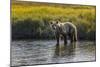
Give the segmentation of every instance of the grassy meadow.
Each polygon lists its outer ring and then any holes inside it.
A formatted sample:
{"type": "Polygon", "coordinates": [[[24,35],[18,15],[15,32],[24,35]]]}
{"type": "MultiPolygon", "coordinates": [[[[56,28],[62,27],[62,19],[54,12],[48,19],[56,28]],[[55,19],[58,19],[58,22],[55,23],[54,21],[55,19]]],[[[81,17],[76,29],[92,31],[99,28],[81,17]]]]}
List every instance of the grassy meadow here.
{"type": "Polygon", "coordinates": [[[54,20],[60,19],[63,23],[64,22],[70,21],[77,26],[78,32],[78,39],[81,40],[95,40],[96,26],[96,9],[95,11],[96,7],[95,6],[79,5],[64,4],[60,4],[42,3],[30,2],[26,2],[12,1],[11,12],[12,12],[11,15],[12,32],[12,38],[15,39],[54,39],[55,37],[52,30],[51,30],[50,26],[49,21],[54,20]]]}

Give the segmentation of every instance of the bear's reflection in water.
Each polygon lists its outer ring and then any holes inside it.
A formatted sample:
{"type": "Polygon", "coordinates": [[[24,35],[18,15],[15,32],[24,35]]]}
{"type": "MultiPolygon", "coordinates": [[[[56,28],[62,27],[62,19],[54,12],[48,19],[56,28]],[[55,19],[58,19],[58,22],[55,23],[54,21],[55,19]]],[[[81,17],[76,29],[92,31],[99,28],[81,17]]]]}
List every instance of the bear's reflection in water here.
{"type": "Polygon", "coordinates": [[[54,57],[63,57],[74,56],[75,54],[75,50],[77,42],[72,42],[74,43],[69,43],[65,46],[66,45],[60,44],[55,46],[55,50],[54,57]]]}
{"type": "Polygon", "coordinates": [[[86,61],[94,61],[95,59],[95,43],[91,41],[79,41],[71,43],[68,42],[68,44],[66,44],[66,47],[63,43],[63,41],[60,42],[59,46],[55,45],[56,44],[56,40],[50,41],[46,40],[48,41],[13,41],[11,47],[12,45],[11,50],[11,59],[12,57],[11,62],[11,66],[27,65],[45,64],[49,63],[48,64],[54,63],[52,64],[57,63],[73,62],[86,61]]]}

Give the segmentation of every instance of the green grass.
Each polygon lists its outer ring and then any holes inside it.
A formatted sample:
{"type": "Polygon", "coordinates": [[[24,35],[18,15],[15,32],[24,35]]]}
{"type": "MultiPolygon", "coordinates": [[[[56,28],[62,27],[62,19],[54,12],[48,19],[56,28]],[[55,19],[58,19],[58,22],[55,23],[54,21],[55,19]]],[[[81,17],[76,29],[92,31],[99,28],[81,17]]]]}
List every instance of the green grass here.
{"type": "Polygon", "coordinates": [[[49,21],[52,20],[60,19],[62,22],[66,21],[70,21],[77,26],[79,35],[78,33],[80,39],[95,39],[95,31],[96,21],[95,6],[89,6],[77,5],[73,5],[57,4],[53,4],[47,3],[49,4],[43,3],[37,3],[27,2],[23,2],[13,1],[12,4],[12,10],[11,8],[12,14],[12,28],[13,26],[12,32],[15,34],[12,36],[16,36],[20,35],[19,37],[23,37],[21,35],[22,33],[23,35],[26,31],[27,34],[23,36],[24,38],[26,35],[30,35],[30,37],[37,38],[37,37],[34,37],[36,32],[37,36],[38,35],[38,38],[40,38],[55,37],[50,35],[53,33],[49,34],[51,31],[49,27],[49,21]],[[44,37],[40,37],[44,35],[46,34],[49,36],[44,37]],[[34,35],[32,34],[34,31],[34,35]],[[28,27],[26,26],[29,25],[28,27]]]}

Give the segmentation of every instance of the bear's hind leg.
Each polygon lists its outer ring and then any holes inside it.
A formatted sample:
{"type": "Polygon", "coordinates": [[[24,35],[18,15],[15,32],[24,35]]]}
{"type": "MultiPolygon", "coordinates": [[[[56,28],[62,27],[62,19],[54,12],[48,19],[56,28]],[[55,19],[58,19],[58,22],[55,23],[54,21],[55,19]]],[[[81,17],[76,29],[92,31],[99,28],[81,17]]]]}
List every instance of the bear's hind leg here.
{"type": "Polygon", "coordinates": [[[75,33],[74,36],[74,40],[76,43],[77,39],[77,33],[75,33]]]}
{"type": "Polygon", "coordinates": [[[74,42],[74,35],[72,34],[71,33],[70,38],[71,43],[74,42]]]}

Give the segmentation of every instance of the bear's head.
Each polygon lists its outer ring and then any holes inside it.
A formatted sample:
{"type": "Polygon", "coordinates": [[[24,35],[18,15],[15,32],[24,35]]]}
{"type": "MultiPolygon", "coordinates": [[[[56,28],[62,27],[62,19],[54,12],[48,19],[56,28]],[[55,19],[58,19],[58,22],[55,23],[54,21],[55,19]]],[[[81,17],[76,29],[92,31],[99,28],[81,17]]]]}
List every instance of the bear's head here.
{"type": "Polygon", "coordinates": [[[51,21],[50,23],[50,27],[54,30],[56,30],[58,26],[59,22],[57,21],[51,21]]]}

